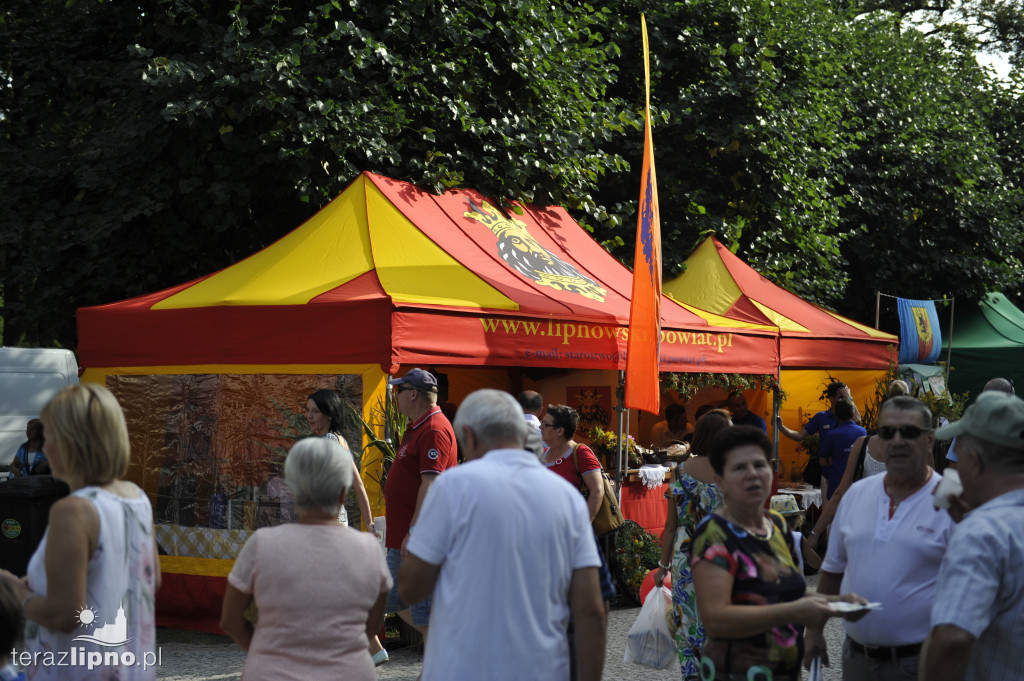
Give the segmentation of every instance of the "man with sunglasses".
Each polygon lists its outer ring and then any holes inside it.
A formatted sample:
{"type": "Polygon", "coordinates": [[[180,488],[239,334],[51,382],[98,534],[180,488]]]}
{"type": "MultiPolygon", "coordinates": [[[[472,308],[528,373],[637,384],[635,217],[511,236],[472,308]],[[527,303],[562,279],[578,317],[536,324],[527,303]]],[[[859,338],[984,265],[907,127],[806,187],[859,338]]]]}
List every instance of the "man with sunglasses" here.
{"type": "MultiPolygon", "coordinates": [[[[916,678],[921,647],[929,630],[929,615],[938,573],[954,524],[947,512],[934,508],[932,493],[942,477],[928,465],[935,438],[930,410],[918,399],[903,396],[890,399],[880,408],[878,434],[880,460],[887,462],[887,473],[866,478],[851,485],[841,500],[832,525],[818,588],[820,594],[853,592],[882,606],[857,620],[844,622],[847,636],[843,648],[843,678],[878,681],[916,678]]],[[[823,631],[807,629],[807,660],[826,654],[823,631]]]]}
{"type": "Polygon", "coordinates": [[[436,377],[419,367],[409,370],[403,377],[391,379],[387,382],[394,387],[394,397],[398,411],[408,419],[408,425],[387,477],[385,486],[387,563],[395,583],[388,600],[386,613],[396,613],[426,639],[431,604],[429,596],[421,603],[409,604],[402,602],[397,593],[398,571],[404,558],[409,554],[406,547],[427,493],[439,474],[457,464],[457,448],[455,435],[451,424],[437,405],[438,394],[436,377]]]}
{"type": "Polygon", "coordinates": [[[1010,681],[1024,678],[1024,573],[1021,568],[1024,558],[1024,416],[1024,400],[1002,392],[983,392],[960,420],[937,431],[937,437],[956,436],[956,448],[963,491],[957,510],[974,508],[956,528],[938,578],[937,594],[931,609],[932,628],[923,652],[923,668],[918,678],[928,681],[1010,681]]]}

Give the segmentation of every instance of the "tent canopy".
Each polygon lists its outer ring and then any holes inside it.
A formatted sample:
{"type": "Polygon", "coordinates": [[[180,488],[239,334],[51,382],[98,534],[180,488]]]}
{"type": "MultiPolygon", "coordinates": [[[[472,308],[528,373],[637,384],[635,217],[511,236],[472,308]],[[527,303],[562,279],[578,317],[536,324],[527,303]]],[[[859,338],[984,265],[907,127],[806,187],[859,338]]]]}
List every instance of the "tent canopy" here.
{"type": "Polygon", "coordinates": [[[777,328],[779,334],[781,367],[786,368],[803,368],[886,369],[891,356],[890,346],[898,347],[898,338],[843,317],[811,303],[769,281],[740,259],[714,237],[708,237],[685,262],[685,272],[663,286],[663,291],[674,300],[735,320],[777,328]]]}
{"type": "Polygon", "coordinates": [[[977,304],[963,313],[958,312],[953,323],[952,340],[944,338],[944,353],[952,343],[950,361],[952,369],[947,382],[951,392],[969,392],[972,397],[980,393],[987,381],[995,377],[1008,378],[1018,385],[1024,385],[1024,312],[998,291],[986,294],[977,304]]]}
{"type": "MultiPolygon", "coordinates": [[[[391,374],[398,366],[425,363],[453,365],[528,366],[591,369],[624,369],[632,274],[589,236],[562,208],[516,205],[506,214],[477,192],[457,189],[437,197],[412,185],[364,172],[338,197],[302,225],[262,251],[215,274],[159,292],[112,304],[78,310],[80,360],[85,367],[162,365],[375,363],[391,374]]],[[[661,371],[776,373],[778,364],[777,332],[766,316],[728,319],[662,298],[661,371]]]]}

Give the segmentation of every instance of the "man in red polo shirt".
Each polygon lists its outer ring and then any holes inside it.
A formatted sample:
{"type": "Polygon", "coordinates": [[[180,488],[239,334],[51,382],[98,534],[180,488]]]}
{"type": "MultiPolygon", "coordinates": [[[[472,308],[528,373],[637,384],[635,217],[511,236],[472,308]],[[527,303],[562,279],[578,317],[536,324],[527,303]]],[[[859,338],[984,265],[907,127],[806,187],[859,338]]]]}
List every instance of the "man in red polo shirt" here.
{"type": "Polygon", "coordinates": [[[390,594],[386,612],[396,613],[419,631],[426,640],[430,609],[430,597],[417,604],[405,604],[397,597],[397,575],[403,559],[408,555],[405,548],[427,493],[439,473],[457,464],[457,448],[455,435],[450,423],[437,405],[437,383],[435,377],[425,370],[413,368],[402,377],[389,380],[389,384],[395,387],[395,398],[399,412],[408,418],[408,426],[389,472],[385,486],[387,562],[395,584],[390,594]]]}

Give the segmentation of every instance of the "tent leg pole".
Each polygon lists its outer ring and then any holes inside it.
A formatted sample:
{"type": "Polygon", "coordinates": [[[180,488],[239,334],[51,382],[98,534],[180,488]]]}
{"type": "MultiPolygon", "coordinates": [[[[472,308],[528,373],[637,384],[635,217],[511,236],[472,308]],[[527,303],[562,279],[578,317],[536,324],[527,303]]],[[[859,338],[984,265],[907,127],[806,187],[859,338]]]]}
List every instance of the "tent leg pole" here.
{"type": "Polygon", "coordinates": [[[781,380],[781,366],[778,372],[778,379],[775,386],[772,390],[773,412],[773,428],[772,443],[774,455],[774,473],[777,479],[779,475],[779,468],[781,463],[779,445],[779,422],[781,407],[780,402],[781,380]]]}
{"type": "Polygon", "coordinates": [[[623,465],[624,419],[625,410],[624,401],[625,371],[620,369],[618,387],[616,391],[617,399],[618,403],[616,409],[618,412],[618,430],[617,455],[618,461],[616,477],[616,486],[618,498],[618,503],[621,510],[622,496],[623,465]]]}
{"type": "Polygon", "coordinates": [[[953,345],[953,330],[955,306],[955,296],[950,301],[949,342],[947,352],[946,378],[945,382],[947,391],[951,391],[950,387],[949,387],[951,375],[951,353],[953,345]]]}
{"type": "Polygon", "coordinates": [[[385,406],[383,439],[387,442],[391,442],[390,423],[388,416],[391,412],[393,407],[392,400],[393,400],[392,391],[388,384],[385,391],[385,406]]]}

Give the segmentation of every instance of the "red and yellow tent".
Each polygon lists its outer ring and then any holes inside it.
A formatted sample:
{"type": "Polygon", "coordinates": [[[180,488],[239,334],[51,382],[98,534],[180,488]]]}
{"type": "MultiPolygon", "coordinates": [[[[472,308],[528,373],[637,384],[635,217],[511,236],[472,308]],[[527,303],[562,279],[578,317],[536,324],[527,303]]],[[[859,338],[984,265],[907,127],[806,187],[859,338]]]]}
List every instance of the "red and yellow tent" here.
{"type": "MultiPolygon", "coordinates": [[[[151,365],[375,363],[388,372],[418,363],[579,368],[623,368],[632,274],[586,234],[561,207],[518,206],[507,215],[475,191],[454,190],[437,197],[408,184],[366,172],[310,220],[269,247],[218,273],[157,293],[114,304],[82,309],[78,316],[81,358],[86,367],[151,365]]],[[[703,315],[668,300],[663,310],[662,369],[771,373],[776,357],[770,324],[703,315]]]]}
{"type": "MultiPolygon", "coordinates": [[[[132,478],[152,497],[165,584],[158,597],[158,619],[162,625],[215,630],[226,576],[240,547],[255,528],[279,520],[279,464],[302,426],[306,395],[323,386],[336,390],[371,423],[382,402],[388,376],[415,365],[444,368],[453,384],[452,400],[483,384],[511,390],[510,373],[532,368],[579,371],[578,379],[563,379],[556,390],[597,401],[625,363],[632,275],[560,208],[515,205],[507,212],[475,191],[455,190],[436,196],[403,182],[365,172],[310,220],[265,249],[217,273],[157,293],[78,311],[79,355],[84,380],[105,383],[122,400],[132,439],[132,478]]],[[[777,329],[761,320],[728,319],[662,298],[661,370],[774,373],[779,365],[777,329]]],[[[364,460],[363,478],[372,499],[380,507],[379,466],[364,460]]],[[[359,443],[363,435],[356,429],[345,439],[359,443]]]]}
{"type": "MultiPolygon", "coordinates": [[[[766,279],[715,238],[710,236],[685,260],[686,272],[663,285],[663,292],[673,300],[717,314],[724,318],[777,328],[779,342],[780,384],[787,397],[780,410],[785,424],[795,429],[815,412],[826,407],[818,400],[830,377],[847,383],[862,410],[866,405],[863,399],[874,394],[875,380],[884,375],[891,361],[895,361],[898,338],[844,317],[807,301],[766,279]]],[[[796,457],[794,443],[783,438],[780,456],[790,465],[796,457]]]]}

